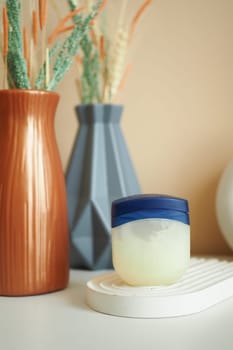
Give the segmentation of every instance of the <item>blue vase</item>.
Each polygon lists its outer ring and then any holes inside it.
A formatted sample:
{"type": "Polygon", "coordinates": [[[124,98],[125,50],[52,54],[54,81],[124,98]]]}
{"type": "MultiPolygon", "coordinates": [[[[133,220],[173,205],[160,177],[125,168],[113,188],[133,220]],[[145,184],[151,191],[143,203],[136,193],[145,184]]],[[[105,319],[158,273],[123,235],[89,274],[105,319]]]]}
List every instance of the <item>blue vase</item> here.
{"type": "Polygon", "coordinates": [[[102,104],[95,104],[91,105],[81,105],[76,108],[79,124],[79,130],[74,145],[67,171],[66,178],[70,234],[70,266],[73,268],[81,268],[93,270],[112,268],[111,229],[111,204],[113,200],[126,196],[140,193],[140,188],[127,148],[120,126],[120,121],[123,109],[122,105],[102,104]]]}

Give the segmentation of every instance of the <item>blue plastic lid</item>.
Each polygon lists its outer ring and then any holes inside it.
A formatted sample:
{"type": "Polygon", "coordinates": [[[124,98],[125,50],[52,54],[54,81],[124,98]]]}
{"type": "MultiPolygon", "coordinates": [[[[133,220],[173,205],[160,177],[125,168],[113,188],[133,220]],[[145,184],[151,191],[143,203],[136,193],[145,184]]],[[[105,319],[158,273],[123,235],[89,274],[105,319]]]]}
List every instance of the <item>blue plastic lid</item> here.
{"type": "Polygon", "coordinates": [[[137,220],[148,218],[163,218],[176,220],[184,223],[189,224],[189,210],[188,201],[185,199],[166,195],[156,194],[151,194],[147,195],[137,195],[126,197],[116,200],[112,204],[112,227],[118,226],[125,223],[132,221],[137,220]]]}

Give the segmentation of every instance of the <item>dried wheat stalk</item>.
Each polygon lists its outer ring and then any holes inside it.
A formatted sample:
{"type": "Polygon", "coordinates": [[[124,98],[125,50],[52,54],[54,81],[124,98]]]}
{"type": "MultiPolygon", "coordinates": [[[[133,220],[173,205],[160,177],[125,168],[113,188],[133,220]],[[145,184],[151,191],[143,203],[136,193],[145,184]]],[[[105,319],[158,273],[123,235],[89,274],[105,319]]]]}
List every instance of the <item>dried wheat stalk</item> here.
{"type": "MultiPolygon", "coordinates": [[[[108,27],[103,25],[104,21],[103,16],[100,16],[92,22],[92,28],[88,37],[86,37],[82,44],[82,53],[83,59],[79,66],[80,81],[82,90],[83,103],[94,103],[99,102],[98,95],[98,89],[101,89],[101,102],[106,103],[110,103],[114,101],[118,98],[119,93],[124,87],[129,74],[131,70],[131,63],[126,66],[128,50],[134,35],[136,27],[142,15],[152,2],[154,0],[144,0],[143,4],[136,12],[131,22],[127,21],[127,11],[129,0],[122,0],[120,8],[115,36],[112,40],[109,36],[108,27]],[[81,65],[83,65],[82,73],[80,73],[81,69],[81,65]]],[[[93,0],[85,0],[86,7],[92,6],[93,0]]],[[[71,9],[75,9],[74,0],[68,0],[72,5],[71,9]]],[[[105,0],[102,5],[105,5],[105,0]]]]}
{"type": "Polygon", "coordinates": [[[111,55],[111,59],[109,65],[109,70],[108,77],[104,94],[104,102],[111,102],[116,94],[118,90],[119,85],[121,81],[124,70],[128,46],[128,40],[129,38],[128,31],[121,29],[119,29],[117,34],[116,41],[111,55]]]}

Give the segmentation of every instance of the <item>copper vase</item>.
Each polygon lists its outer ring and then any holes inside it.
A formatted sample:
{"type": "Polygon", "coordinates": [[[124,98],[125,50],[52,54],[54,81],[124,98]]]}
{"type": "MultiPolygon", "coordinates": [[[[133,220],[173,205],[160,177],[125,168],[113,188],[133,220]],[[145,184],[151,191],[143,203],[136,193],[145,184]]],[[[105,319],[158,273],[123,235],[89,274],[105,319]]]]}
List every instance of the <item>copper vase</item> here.
{"type": "Polygon", "coordinates": [[[68,248],[68,227],[65,183],[54,130],[54,118],[59,97],[56,93],[32,90],[1,90],[0,95],[0,295],[11,296],[17,296],[41,294],[62,289],[67,286],[69,269],[68,248]]]}

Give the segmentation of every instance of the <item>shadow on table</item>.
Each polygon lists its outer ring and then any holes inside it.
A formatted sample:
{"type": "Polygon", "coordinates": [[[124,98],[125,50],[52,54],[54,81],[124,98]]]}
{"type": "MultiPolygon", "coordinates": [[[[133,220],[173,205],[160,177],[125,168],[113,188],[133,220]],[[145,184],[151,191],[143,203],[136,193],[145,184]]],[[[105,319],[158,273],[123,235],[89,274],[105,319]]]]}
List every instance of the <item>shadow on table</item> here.
{"type": "Polygon", "coordinates": [[[63,296],[70,305],[77,308],[85,310],[89,310],[89,308],[86,303],[85,301],[86,295],[86,286],[81,283],[75,282],[70,282],[67,288],[64,292],[63,296]]]}
{"type": "Polygon", "coordinates": [[[85,271],[79,270],[78,277],[78,281],[73,280],[75,279],[76,271],[71,270],[70,275],[70,280],[67,288],[64,290],[57,293],[57,297],[58,297],[64,300],[66,304],[68,304],[73,307],[84,310],[90,310],[90,309],[86,303],[85,298],[86,300],[86,283],[94,276],[100,272],[91,272],[91,273],[87,275],[85,271]]]}

